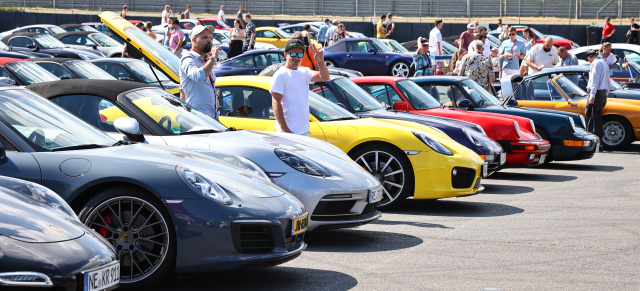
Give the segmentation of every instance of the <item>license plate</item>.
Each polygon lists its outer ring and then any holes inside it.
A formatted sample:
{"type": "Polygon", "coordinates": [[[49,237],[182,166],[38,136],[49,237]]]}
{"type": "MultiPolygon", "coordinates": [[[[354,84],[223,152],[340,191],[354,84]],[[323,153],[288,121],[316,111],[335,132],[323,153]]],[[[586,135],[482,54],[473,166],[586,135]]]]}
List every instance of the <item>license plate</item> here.
{"type": "Polygon", "coordinates": [[[501,165],[505,164],[506,160],[506,152],[505,154],[504,152],[500,154],[500,165],[501,165]]]}
{"type": "Polygon", "coordinates": [[[483,163],[482,170],[482,176],[483,178],[488,176],[488,165],[486,162],[484,165],[483,163]]]}
{"type": "Polygon", "coordinates": [[[546,158],[547,154],[542,154],[539,159],[538,163],[539,165],[544,163],[544,162],[546,158]]]}
{"type": "Polygon", "coordinates": [[[292,235],[296,235],[301,233],[307,230],[308,224],[308,214],[304,216],[299,218],[294,219],[292,225],[292,235]]]}
{"type": "Polygon", "coordinates": [[[369,190],[369,203],[374,203],[382,200],[383,193],[383,189],[381,187],[375,189],[369,190]]]}
{"type": "Polygon", "coordinates": [[[119,260],[108,265],[102,267],[98,269],[84,273],[84,291],[100,290],[104,290],[118,285],[120,281],[120,265],[119,260]]]}

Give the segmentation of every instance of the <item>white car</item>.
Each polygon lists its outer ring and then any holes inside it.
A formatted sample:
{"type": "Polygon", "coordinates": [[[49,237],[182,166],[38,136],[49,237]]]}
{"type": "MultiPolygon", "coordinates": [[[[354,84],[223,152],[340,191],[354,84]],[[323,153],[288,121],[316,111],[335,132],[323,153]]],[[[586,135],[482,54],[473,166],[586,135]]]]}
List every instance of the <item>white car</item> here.
{"type": "MultiPolygon", "coordinates": [[[[616,64],[611,69],[612,79],[622,83],[627,83],[629,80],[634,78],[631,72],[623,65],[629,61],[634,61],[640,63],[640,46],[634,44],[618,43],[612,43],[612,48],[611,53],[616,56],[616,64]]],[[[598,45],[584,46],[568,51],[579,59],[579,64],[588,64],[584,53],[589,49],[598,50],[602,47],[599,43],[598,45]]]]}

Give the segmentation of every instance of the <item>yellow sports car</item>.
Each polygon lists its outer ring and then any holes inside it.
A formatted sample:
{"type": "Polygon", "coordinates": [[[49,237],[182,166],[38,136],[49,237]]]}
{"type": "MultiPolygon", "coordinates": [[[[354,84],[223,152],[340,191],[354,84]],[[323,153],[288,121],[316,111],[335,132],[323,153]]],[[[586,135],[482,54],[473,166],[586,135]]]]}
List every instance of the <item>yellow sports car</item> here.
{"type": "MultiPolygon", "coordinates": [[[[291,38],[291,34],[288,33],[276,27],[260,27],[256,28],[255,37],[256,42],[268,43],[273,45],[279,48],[285,48],[287,41],[291,38]]],[[[311,42],[316,43],[318,42],[315,40],[311,39],[311,42]]]]}
{"type": "MultiPolygon", "coordinates": [[[[531,89],[534,93],[525,95],[516,94],[518,103],[518,106],[536,108],[566,111],[585,115],[587,104],[587,93],[566,77],[561,74],[544,83],[539,81],[540,84],[533,82],[531,89]],[[533,99],[521,100],[520,97],[533,99]]],[[[614,150],[624,148],[634,141],[640,139],[640,105],[640,101],[636,100],[618,99],[608,99],[606,105],[603,110],[603,124],[604,134],[602,141],[605,148],[614,150]]]]}
{"type": "Polygon", "coordinates": [[[413,55],[413,53],[408,50],[403,46],[395,40],[391,39],[380,39],[381,43],[382,42],[390,48],[393,52],[406,54],[411,55],[413,55]]]}
{"type": "MultiPolygon", "coordinates": [[[[310,97],[311,125],[310,136],[331,143],[347,153],[350,157],[380,180],[386,192],[381,205],[386,208],[396,207],[407,197],[412,195],[416,199],[433,199],[449,197],[471,195],[482,189],[480,184],[482,169],[484,162],[477,154],[434,129],[415,123],[396,120],[392,123],[370,118],[359,118],[333,103],[309,91],[310,97]]],[[[269,92],[271,78],[255,76],[218,77],[216,84],[221,91],[220,97],[221,113],[220,121],[227,126],[244,129],[275,131],[275,121],[271,105],[271,96],[269,92]]]]}

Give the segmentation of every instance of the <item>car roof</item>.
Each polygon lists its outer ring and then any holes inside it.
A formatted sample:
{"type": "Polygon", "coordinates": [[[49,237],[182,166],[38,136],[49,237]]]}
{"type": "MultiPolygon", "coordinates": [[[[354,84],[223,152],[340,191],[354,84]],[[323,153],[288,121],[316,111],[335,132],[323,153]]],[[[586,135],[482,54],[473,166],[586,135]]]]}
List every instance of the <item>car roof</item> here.
{"type": "Polygon", "coordinates": [[[28,59],[29,61],[34,62],[50,62],[61,63],[59,64],[69,61],[82,61],[82,60],[70,58],[61,58],[55,57],[53,58],[34,58],[28,59]]]}
{"type": "Polygon", "coordinates": [[[64,24],[59,26],[59,27],[64,28],[71,27],[76,28],[81,27],[86,25],[84,24],[79,24],[75,23],[77,24],[64,24]]]}
{"type": "Polygon", "coordinates": [[[18,61],[26,61],[23,59],[12,58],[4,57],[0,57],[0,65],[3,66],[7,64],[8,63],[18,61]]]}
{"type": "Polygon", "coordinates": [[[31,37],[39,35],[45,35],[47,34],[35,33],[12,33],[14,34],[10,34],[2,38],[2,41],[5,42],[15,37],[23,36],[31,38],[31,37]]]}
{"type": "Polygon", "coordinates": [[[99,32],[91,31],[70,31],[72,32],[61,33],[53,35],[55,38],[60,39],[67,36],[72,35],[82,35],[86,36],[97,33],[99,32]]]}
{"type": "Polygon", "coordinates": [[[93,95],[105,98],[115,102],[119,94],[130,90],[142,88],[158,88],[142,83],[129,81],[113,80],[78,79],[71,79],[67,80],[57,81],[52,82],[38,83],[25,87],[37,93],[43,97],[49,99],[64,95],[93,95]]]}

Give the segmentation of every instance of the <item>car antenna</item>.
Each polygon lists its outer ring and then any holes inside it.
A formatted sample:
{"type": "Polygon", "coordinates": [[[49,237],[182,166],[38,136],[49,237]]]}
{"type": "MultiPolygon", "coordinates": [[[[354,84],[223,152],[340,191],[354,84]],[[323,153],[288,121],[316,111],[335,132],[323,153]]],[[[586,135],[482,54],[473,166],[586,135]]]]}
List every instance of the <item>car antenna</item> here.
{"type": "Polygon", "coordinates": [[[505,99],[504,100],[501,105],[504,107],[505,107],[505,104],[513,97],[520,86],[524,81],[524,79],[522,79],[512,91],[509,96],[505,99]]]}
{"type": "Polygon", "coordinates": [[[153,67],[149,61],[149,60],[145,58],[145,63],[146,61],[151,70],[159,85],[161,86],[162,90],[166,91],[165,87],[159,79],[153,67]]]}

